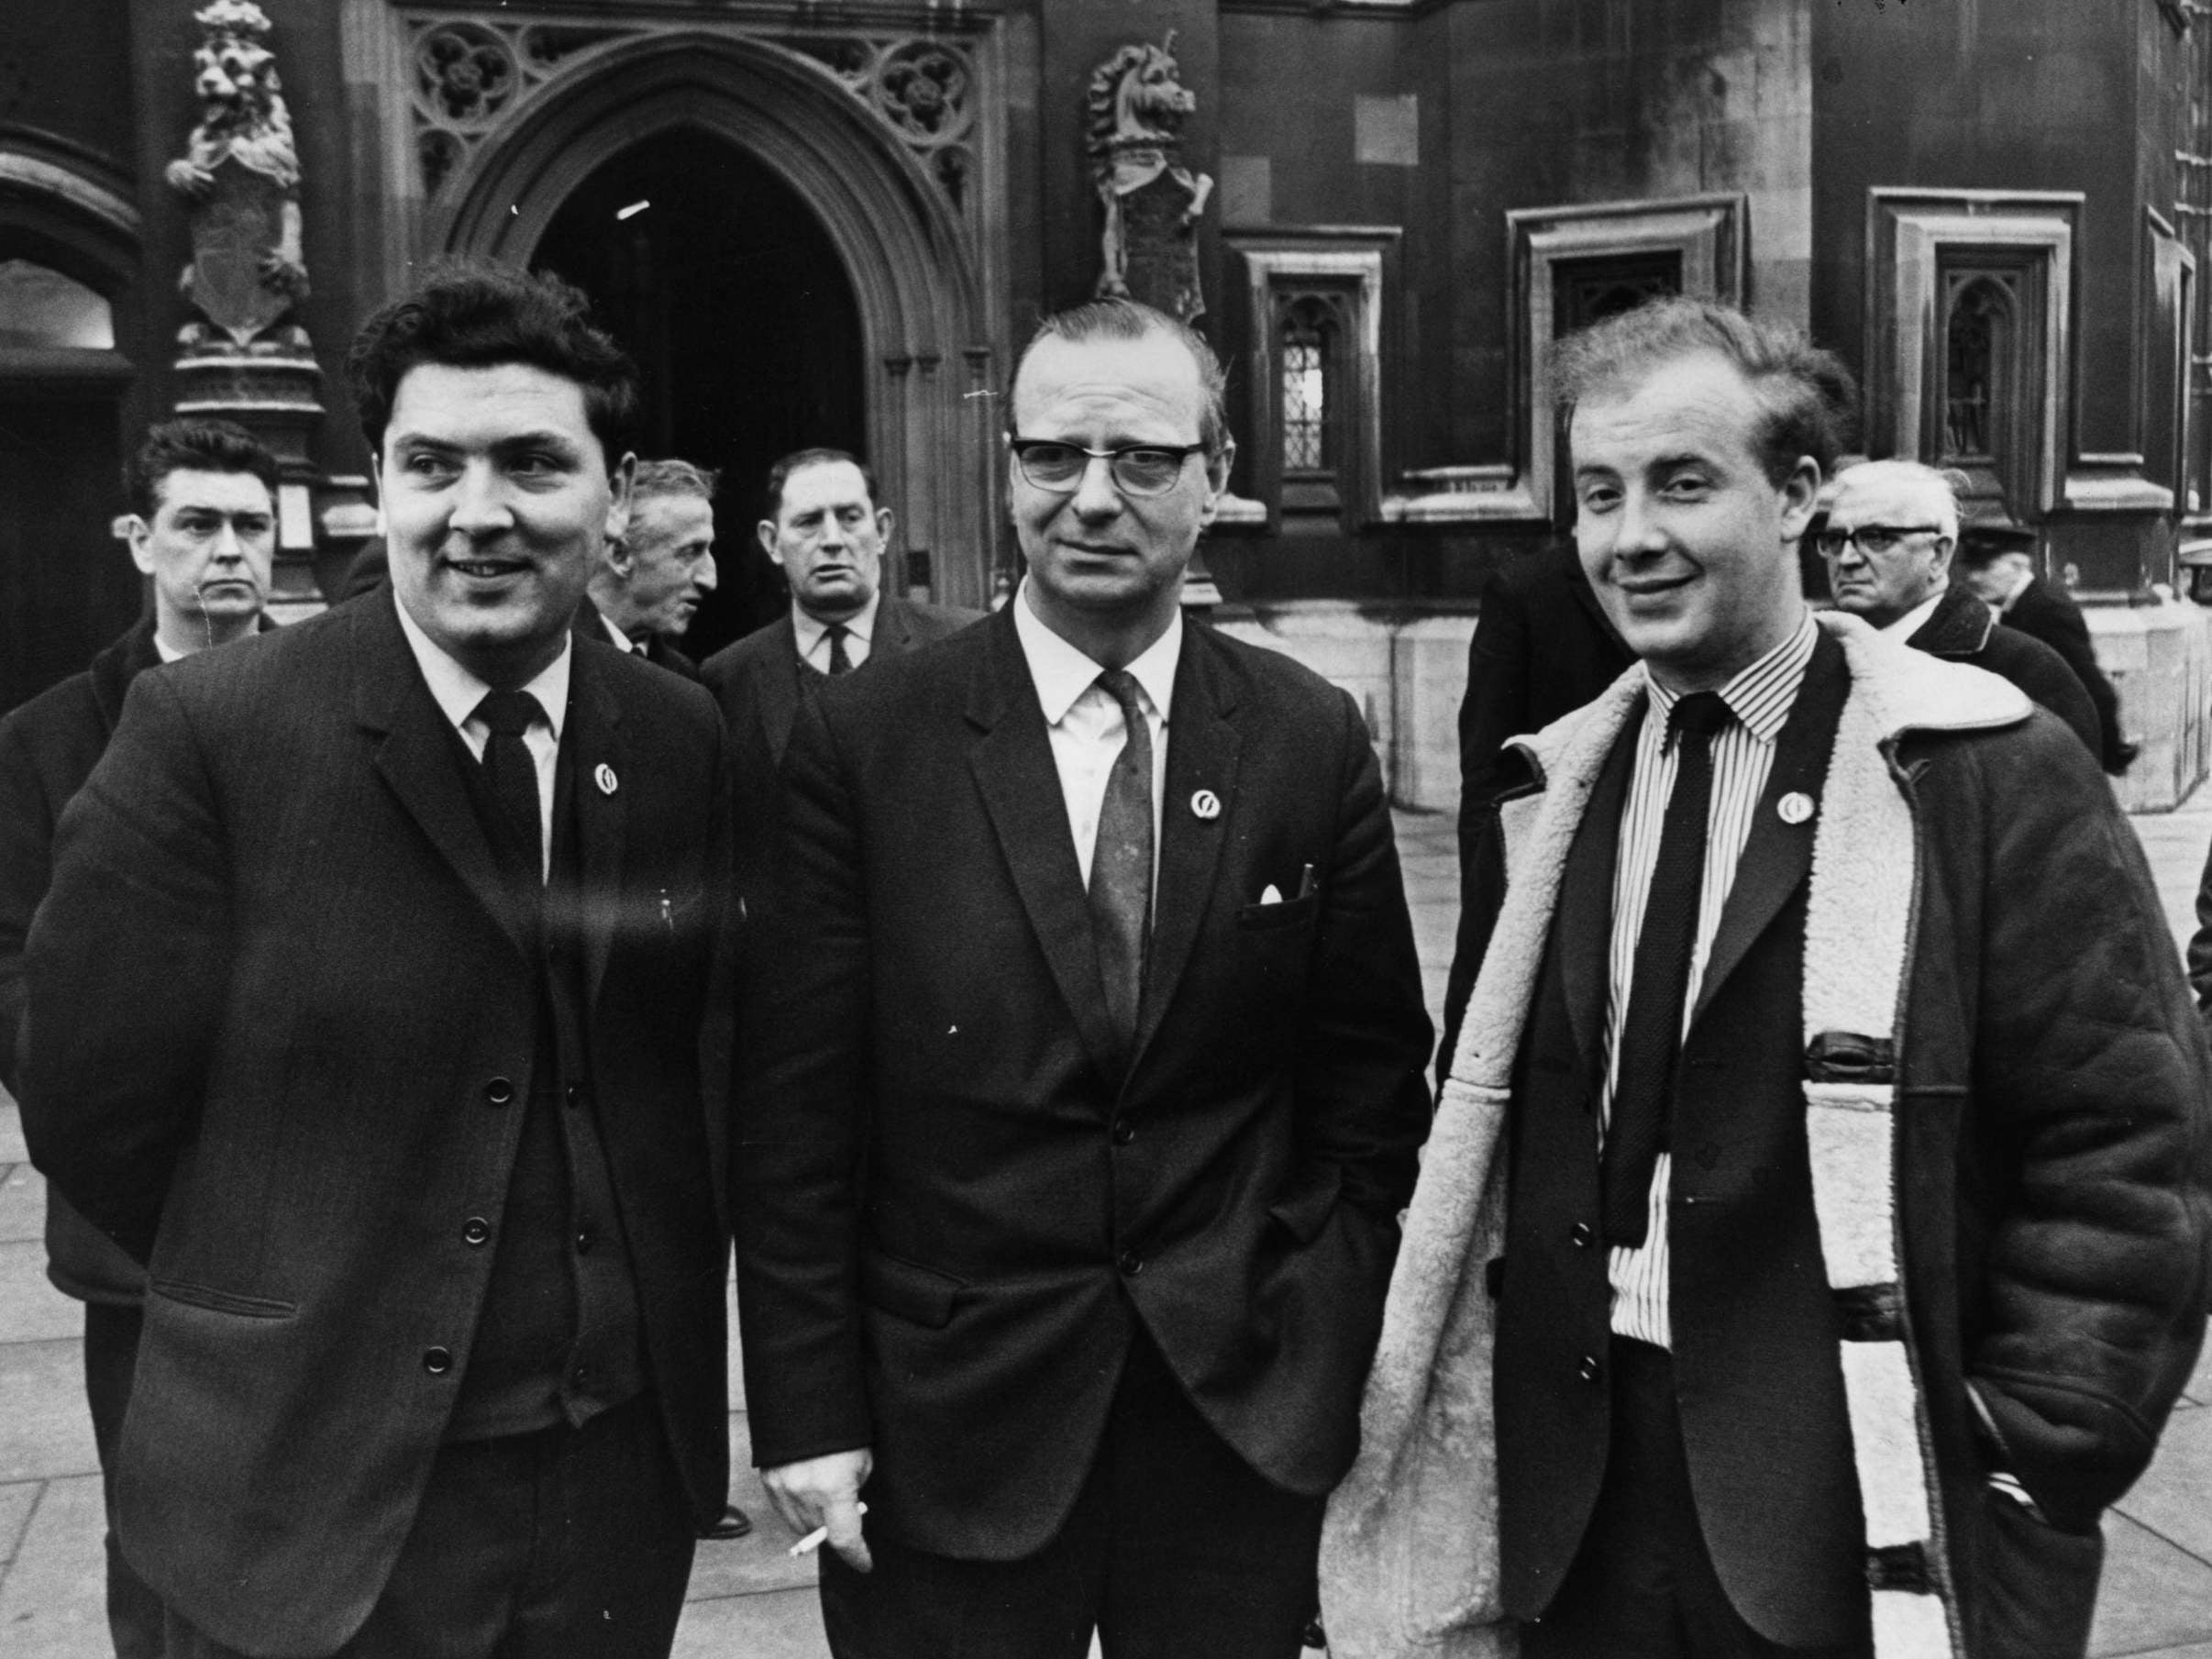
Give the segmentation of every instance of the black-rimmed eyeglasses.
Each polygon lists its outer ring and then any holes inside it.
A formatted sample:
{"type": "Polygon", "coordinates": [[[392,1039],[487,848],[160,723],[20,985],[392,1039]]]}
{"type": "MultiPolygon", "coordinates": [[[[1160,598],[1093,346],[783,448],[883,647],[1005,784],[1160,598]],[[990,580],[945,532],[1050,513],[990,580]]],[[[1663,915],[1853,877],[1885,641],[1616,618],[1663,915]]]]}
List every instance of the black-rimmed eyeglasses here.
{"type": "Polygon", "coordinates": [[[1825,558],[1839,558],[1848,547],[1854,545],[1864,556],[1877,557],[1892,551],[1909,536],[1942,532],[1940,525],[1897,525],[1869,524],[1844,530],[1823,528],[1814,537],[1815,549],[1825,558]]]}
{"type": "Polygon", "coordinates": [[[1178,482],[1189,457],[1205,452],[1205,445],[1131,445],[1099,450],[1056,441],[1011,437],[1009,442],[1021,475],[1034,487],[1052,492],[1069,493],[1079,488],[1091,459],[1106,459],[1114,485],[1127,496],[1148,497],[1164,494],[1178,482]]]}

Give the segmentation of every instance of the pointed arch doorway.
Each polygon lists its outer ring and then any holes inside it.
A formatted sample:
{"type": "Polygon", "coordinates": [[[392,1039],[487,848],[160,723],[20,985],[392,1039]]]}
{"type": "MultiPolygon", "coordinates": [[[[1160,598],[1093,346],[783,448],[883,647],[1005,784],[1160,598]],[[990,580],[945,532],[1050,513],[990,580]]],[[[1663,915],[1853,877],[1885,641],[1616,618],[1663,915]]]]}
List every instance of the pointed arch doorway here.
{"type": "Polygon", "coordinates": [[[708,130],[667,130],[611,158],[577,186],[546,228],[530,262],[565,276],[592,296],[596,314],[640,363],[643,383],[640,455],[680,458],[723,471],[717,513],[719,584],[695,617],[685,648],[701,656],[781,614],[786,589],[754,539],[763,478],[775,459],[802,448],[824,445],[863,453],[868,448],[859,310],[835,246],[813,214],[787,184],[741,149],[708,130]]]}
{"type": "MultiPolygon", "coordinates": [[[[439,193],[428,227],[430,246],[536,263],[613,261],[606,233],[652,216],[658,205],[617,225],[610,215],[657,187],[613,203],[634,164],[719,179],[740,196],[717,195],[696,213],[735,220],[745,201],[767,205],[786,249],[828,247],[857,316],[859,443],[878,473],[879,500],[896,513],[900,529],[886,580],[924,585],[936,599],[979,605],[990,596],[999,525],[992,333],[966,231],[930,174],[823,64],[765,39],[672,31],[623,41],[534,95],[530,108],[470,154],[439,193]]],[[[808,285],[763,269],[760,292],[779,294],[767,315],[733,318],[736,337],[748,344],[842,326],[828,269],[808,285]]],[[[758,512],[758,478],[732,477],[717,515],[719,552],[743,558],[758,512]]],[[[785,396],[792,388],[746,388],[743,359],[733,359],[722,382],[738,397],[785,396]]],[[[808,376],[829,411],[846,407],[835,369],[808,376]]],[[[694,412],[677,416],[695,434],[716,417],[694,412]]],[[[825,364],[835,352],[825,345],[809,362],[825,364]]],[[[663,234],[671,247],[682,244],[680,227],[663,234]]],[[[717,439],[704,436],[710,465],[717,439]]]]}

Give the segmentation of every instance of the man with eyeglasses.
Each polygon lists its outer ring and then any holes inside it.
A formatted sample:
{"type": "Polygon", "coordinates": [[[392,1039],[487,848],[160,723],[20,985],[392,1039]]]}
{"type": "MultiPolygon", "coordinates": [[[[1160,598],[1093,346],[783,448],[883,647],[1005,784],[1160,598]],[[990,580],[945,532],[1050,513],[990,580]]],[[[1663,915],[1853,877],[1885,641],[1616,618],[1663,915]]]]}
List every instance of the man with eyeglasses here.
{"type": "Polygon", "coordinates": [[[1131,301],[1100,301],[1046,319],[1020,359],[1011,391],[1007,495],[1027,575],[1003,611],[951,639],[824,688],[802,707],[788,755],[784,889],[760,951],[735,1162],[747,1390],[755,1461],[790,1525],[827,1531],[821,1591],[831,1651],[842,1659],[1081,1659],[1096,1629],[1109,1653],[1292,1659],[1311,1615],[1322,1500],[1353,1456],[1357,1401],[1427,1115],[1428,1022],[1377,758],[1354,701],[1285,657],[1231,641],[1181,616],[1184,571],[1230,478],[1219,364],[1189,327],[1131,301]]]}
{"type": "MultiPolygon", "coordinates": [[[[131,629],[98,654],[89,668],[0,719],[0,1084],[19,1088],[17,1030],[24,1005],[23,951],[31,921],[49,885],[57,823],[107,747],[131,682],[143,671],[246,638],[264,626],[275,543],[276,459],[258,439],[235,423],[174,421],[150,428],[125,470],[127,542],[134,563],[149,578],[150,605],[131,629]]],[[[120,1659],[147,1659],[162,1652],[161,1605],[121,1554],[115,1532],[115,1453],[128,1401],[144,1317],[145,1270],[52,1189],[48,1190],[45,1228],[50,1277],[58,1289],[84,1303],[83,1377],[107,1510],[106,1603],[111,1636],[120,1659]]]]}
{"type": "Polygon", "coordinates": [[[1826,492],[1827,515],[1812,538],[1828,569],[1836,606],[1920,651],[1999,674],[2068,724],[2095,755],[2101,752],[2096,710],[2074,672],[2052,648],[2021,632],[1998,627],[1992,611],[1969,591],[1950,584],[1952,557],[1960,540],[1955,486],[1941,471],[1914,460],[1886,459],[1864,462],[1840,471],[1826,492]]]}

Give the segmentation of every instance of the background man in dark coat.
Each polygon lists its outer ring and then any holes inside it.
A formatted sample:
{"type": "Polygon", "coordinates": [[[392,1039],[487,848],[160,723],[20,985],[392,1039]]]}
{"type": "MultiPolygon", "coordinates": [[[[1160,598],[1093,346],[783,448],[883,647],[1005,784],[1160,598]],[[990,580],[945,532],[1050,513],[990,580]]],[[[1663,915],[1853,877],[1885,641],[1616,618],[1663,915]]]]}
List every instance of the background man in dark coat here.
{"type": "Polygon", "coordinates": [[[588,610],[596,614],[613,643],[695,681],[701,677],[698,666],[678,647],[704,594],[716,587],[713,501],[716,475],[680,459],[642,460],[636,468],[630,518],[622,536],[609,539],[589,583],[588,610]]]}
{"type": "Polygon", "coordinates": [[[307,623],[138,679],[105,757],[61,822],[51,890],[29,937],[22,1106],[32,1156],[61,1192],[150,1271],[146,1322],[117,1478],[123,1548],[165,1603],[169,1655],[666,1654],[680,1609],[695,1534],[727,1495],[722,1133],[704,1108],[699,1058],[727,850],[721,722],[702,691],[570,631],[593,557],[626,516],[635,372],[564,284],[497,266],[459,265],[370,320],[348,361],[390,535],[392,587],[307,623]]]}
{"type": "Polygon", "coordinates": [[[791,736],[802,691],[810,679],[842,673],[947,636],[979,618],[975,611],[907,599],[884,589],[882,561],[893,527],[893,513],[875,503],[873,472],[846,451],[813,448],[784,457],[770,470],[766,488],[767,514],[755,529],[761,548],[784,572],[791,595],[790,614],[713,655],[703,671],[735,732],[757,722],[770,764],[780,767],[791,736]]]}
{"type": "Polygon", "coordinates": [[[1456,1625],[1471,1655],[1510,1614],[1527,1658],[1952,1654],[1957,1659],[2076,1659],[2085,1650],[2102,1553],[2097,1518],[2146,1465],[2203,1335],[2212,1130],[2206,1045],[2141,855],[2084,746],[2010,684],[1907,648],[1846,614],[1808,613],[1796,553],[1835,446],[1837,364],[1797,336],[1704,301],[1665,300],[1607,321],[1564,345],[1554,379],[1567,403],[1580,555],[1642,669],[1532,742],[1524,791],[1499,798],[1510,879],[1427,1152],[1364,1417],[1360,1465],[1333,1504],[1324,1611],[1346,1656],[1411,1655],[1456,1625]]]}
{"type": "MultiPolygon", "coordinates": [[[[227,421],[179,421],[152,427],[126,469],[131,557],[150,578],[150,612],[79,673],[0,720],[0,1079],[12,1092],[20,1087],[17,1034],[24,1006],[23,949],[32,919],[49,884],[55,824],[107,747],[131,681],[148,669],[249,636],[260,625],[274,559],[276,459],[249,432],[227,421]]],[[[86,1394],[105,1483],[108,1620],[118,1659],[150,1659],[162,1652],[161,1605],[123,1557],[114,1528],[116,1450],[129,1395],[143,1316],[144,1270],[55,1192],[49,1191],[45,1224],[50,1277],[58,1288],[86,1304],[83,1351],[86,1394]]]]}
{"type": "Polygon", "coordinates": [[[2076,731],[2092,755],[2102,755],[2098,717],[2085,689],[2063,659],[2047,645],[2019,631],[1999,628],[1991,609],[1970,591],[1950,585],[1950,566],[1960,536],[1955,487],[1942,472],[1916,460],[1865,461],[1841,470],[1823,493],[1829,511],[1813,541],[1827,565],[1836,607],[1922,651],[1978,667],[2008,680],[2076,731]]]}
{"type": "Polygon", "coordinates": [[[1311,1609],[1321,1501],[1353,1455],[1356,1405],[1427,1110],[1428,1024],[1377,763],[1354,702],[1294,662],[1182,623],[1181,578],[1230,471],[1217,364],[1195,334],[1123,300],[1084,306],[1045,322],[1014,376],[1010,500],[1029,573],[1004,611],[954,638],[825,687],[802,707],[787,760],[789,874],[759,969],[758,1069],[742,1098],[737,1183],[745,1350],[755,1455],[788,1522],[830,1529],[821,1589],[831,1647],[843,1659],[1081,1659],[1095,1624],[1110,1653],[1292,1659],[1311,1609]]]}
{"type": "Polygon", "coordinates": [[[1996,526],[1966,525],[1963,530],[1957,561],[1961,582],[1998,612],[2002,625],[2038,639],[2056,651],[2079,679],[2096,710],[2101,738],[2093,748],[2107,773],[2124,774],[2139,749],[2122,735],[2117,691],[2098,664],[2082,610],[2067,592],[2035,574],[2033,533],[1996,526]]]}
{"type": "Polygon", "coordinates": [[[1633,658],[1599,605],[1572,547],[1557,547],[1510,563],[1497,571],[1484,591],[1477,629],[1470,644],[1467,683],[1458,716],[1461,787],[1458,824],[1461,883],[1461,929],[1448,977],[1438,1067],[1440,1077],[1455,1045],[1458,1025],[1480,965],[1478,946],[1468,935],[1469,921],[1495,909],[1481,887],[1497,857],[1482,846],[1496,822],[1487,809],[1499,787],[1500,765],[1508,739],[1541,730],[1556,718],[1592,701],[1632,663],[1633,658]]]}

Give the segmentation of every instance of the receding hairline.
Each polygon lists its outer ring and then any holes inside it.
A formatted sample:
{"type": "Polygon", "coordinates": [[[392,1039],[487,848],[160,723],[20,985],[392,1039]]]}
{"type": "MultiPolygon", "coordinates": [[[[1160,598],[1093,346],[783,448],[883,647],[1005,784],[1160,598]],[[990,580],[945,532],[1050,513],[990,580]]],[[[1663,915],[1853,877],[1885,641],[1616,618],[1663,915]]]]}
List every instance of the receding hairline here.
{"type": "Polygon", "coordinates": [[[1032,363],[1038,354],[1055,347],[1067,350],[1145,346],[1154,342],[1168,343],[1189,370],[1189,389],[1194,401],[1193,415],[1202,440],[1211,394],[1206,366],[1191,348],[1188,340],[1171,328],[1155,326],[1131,336],[1102,333],[1078,336],[1042,334],[1029,345],[1018,364],[1011,390],[1012,402],[1017,403],[1032,363]]]}
{"type": "Polygon", "coordinates": [[[847,456],[838,455],[811,459],[791,468],[783,476],[778,488],[777,500],[770,523],[780,525],[785,514],[793,481],[818,470],[840,467],[851,470],[859,481],[861,496],[867,501],[870,514],[882,510],[868,470],[859,461],[847,456]]]}
{"type": "Polygon", "coordinates": [[[1913,503],[1912,512],[1932,515],[1945,534],[1955,542],[1958,538],[1960,517],[1956,491],[1940,472],[1920,462],[1884,459],[1863,462],[1837,472],[1832,480],[1833,494],[1827,507],[1832,514],[1854,489],[1863,492],[1887,489],[1908,492],[1913,503]]]}

